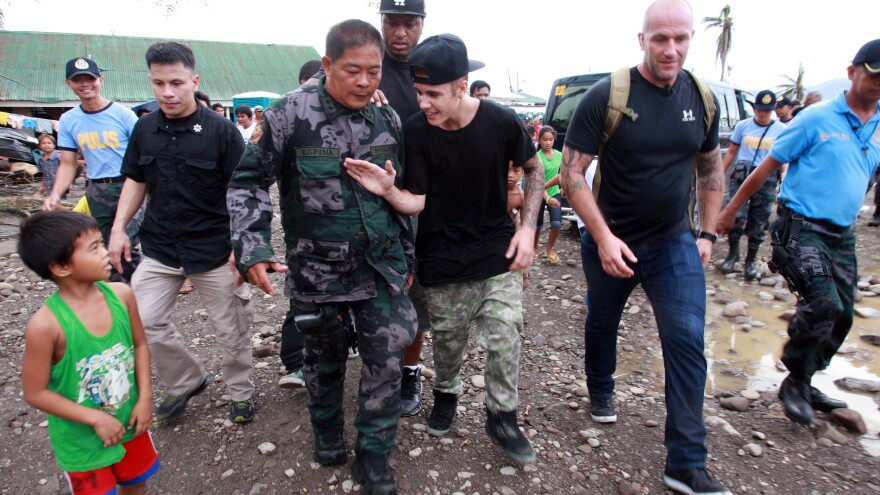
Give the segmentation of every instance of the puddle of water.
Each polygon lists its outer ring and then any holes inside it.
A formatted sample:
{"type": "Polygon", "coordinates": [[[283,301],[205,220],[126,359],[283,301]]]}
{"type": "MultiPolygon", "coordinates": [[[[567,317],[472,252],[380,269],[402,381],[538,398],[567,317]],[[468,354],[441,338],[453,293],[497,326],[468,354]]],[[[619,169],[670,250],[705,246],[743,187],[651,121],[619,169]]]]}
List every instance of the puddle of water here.
{"type": "MultiPolygon", "coordinates": [[[[741,390],[776,391],[787,372],[778,361],[782,348],[787,340],[787,322],[778,317],[794,305],[781,301],[762,301],[758,295],[761,290],[773,294],[776,289],[745,283],[740,280],[724,280],[720,274],[710,273],[706,283],[723,285],[738,296],[734,299],[748,301],[752,325],[747,332],[741,326],[722,316],[723,305],[715,303],[712,296],[708,297],[707,314],[708,328],[718,327],[706,332],[706,351],[708,365],[707,394],[719,389],[741,390]]],[[[815,374],[812,384],[830,396],[846,401],[850,408],[861,413],[869,432],[859,439],[868,453],[880,457],[880,410],[872,395],[848,392],[837,387],[832,381],[845,377],[880,380],[880,349],[859,339],[859,334],[880,334],[880,318],[867,319],[856,316],[853,326],[843,347],[852,350],[848,355],[835,355],[826,371],[815,374]]],[[[617,373],[622,374],[637,369],[645,369],[642,355],[629,357],[620,352],[617,373]]],[[[865,306],[880,310],[880,297],[864,297],[856,306],[865,306]]],[[[650,370],[662,375],[662,359],[657,342],[654,362],[650,364],[650,370]]],[[[880,268],[864,269],[860,273],[880,273],[880,268]]]]}

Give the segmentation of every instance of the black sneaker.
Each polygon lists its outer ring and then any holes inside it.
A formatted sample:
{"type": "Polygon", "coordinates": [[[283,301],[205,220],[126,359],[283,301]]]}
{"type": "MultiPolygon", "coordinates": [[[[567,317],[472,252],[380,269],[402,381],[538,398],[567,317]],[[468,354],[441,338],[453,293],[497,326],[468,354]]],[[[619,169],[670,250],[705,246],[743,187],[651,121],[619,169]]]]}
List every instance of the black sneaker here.
{"type": "Polygon", "coordinates": [[[401,412],[401,417],[409,417],[414,416],[420,412],[422,406],[421,401],[422,384],[420,379],[421,373],[421,368],[419,367],[414,370],[404,366],[401,384],[401,398],[400,402],[401,412]]]}
{"type": "Polygon", "coordinates": [[[386,455],[374,454],[359,452],[351,466],[352,475],[357,481],[363,485],[366,495],[393,495],[397,494],[397,483],[390,469],[386,455]]]}
{"type": "Polygon", "coordinates": [[[494,413],[487,409],[487,417],[486,430],[489,436],[501,444],[507,454],[516,461],[523,464],[536,462],[536,454],[529,442],[521,432],[517,423],[517,411],[502,412],[494,413]]]}
{"type": "Polygon", "coordinates": [[[452,422],[457,412],[458,395],[454,394],[441,392],[434,390],[434,405],[427,421],[427,433],[437,437],[445,435],[450,430],[452,422]]]}
{"type": "Polygon", "coordinates": [[[213,375],[209,374],[204,377],[202,382],[192,391],[179,396],[168,395],[156,410],[156,416],[158,420],[163,421],[172,420],[178,418],[184,413],[186,405],[190,399],[203,392],[214,379],[213,375]]]}
{"type": "Polygon", "coordinates": [[[590,406],[591,417],[594,422],[601,423],[615,423],[617,420],[617,415],[611,400],[610,398],[604,398],[600,399],[591,397],[590,406]]]}
{"type": "Polygon", "coordinates": [[[678,471],[674,471],[667,468],[664,472],[664,481],[667,487],[676,492],[688,495],[733,495],[730,491],[722,485],[713,480],[705,469],[694,469],[678,471]]]}
{"type": "Polygon", "coordinates": [[[325,466],[343,464],[347,461],[347,452],[344,441],[342,428],[337,429],[326,430],[315,433],[314,460],[320,464],[325,466]]]}
{"type": "Polygon", "coordinates": [[[230,412],[229,417],[232,422],[241,424],[250,422],[254,419],[255,413],[255,406],[253,400],[245,400],[241,401],[233,401],[230,407],[230,412]]]}

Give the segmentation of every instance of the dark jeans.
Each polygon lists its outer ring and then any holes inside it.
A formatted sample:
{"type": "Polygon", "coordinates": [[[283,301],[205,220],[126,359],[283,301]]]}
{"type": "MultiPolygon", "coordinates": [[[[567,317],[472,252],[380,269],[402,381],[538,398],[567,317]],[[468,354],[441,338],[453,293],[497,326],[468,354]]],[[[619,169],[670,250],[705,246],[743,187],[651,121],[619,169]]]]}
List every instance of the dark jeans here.
{"type": "Polygon", "coordinates": [[[305,344],[305,337],[297,328],[294,321],[295,314],[293,301],[290,301],[290,308],[287,313],[282,328],[280,358],[288,373],[303,369],[303,356],[305,344]]]}
{"type": "Polygon", "coordinates": [[[614,388],[613,374],[616,367],[617,330],[625,303],[637,285],[642,285],[653,307],[659,332],[664,360],[667,419],[665,431],[665,445],[667,449],[667,467],[677,470],[705,467],[707,452],[704,441],[706,434],[702,413],[707,367],[703,353],[706,301],[704,272],[693,235],[688,232],[630,247],[639,261],[628,266],[635,272],[633,277],[626,279],[612,277],[603,270],[596,243],[587,231],[582,238],[582,260],[588,287],[589,310],[585,325],[585,366],[589,393],[592,398],[611,398],[614,388]]]}

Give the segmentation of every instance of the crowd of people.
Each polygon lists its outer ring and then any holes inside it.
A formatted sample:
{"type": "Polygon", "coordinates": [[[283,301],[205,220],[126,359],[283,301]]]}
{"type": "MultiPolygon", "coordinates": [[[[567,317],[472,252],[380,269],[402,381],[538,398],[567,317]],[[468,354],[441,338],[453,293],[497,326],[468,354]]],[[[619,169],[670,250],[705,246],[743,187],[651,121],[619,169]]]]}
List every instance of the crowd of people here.
{"type": "Polygon", "coordinates": [[[799,300],[782,358],[789,372],[779,391],[788,418],[809,425],[814,413],[847,406],[809,385],[813,373],[826,367],[852,325],[856,267],[853,226],[868,184],[880,161],[880,39],[864,44],[849,64],[850,89],[791,118],[790,101],[765,90],[757,95],[755,118],[738,124],[724,160],[719,149],[717,101],[696,76],[682,69],[693,33],[693,13],[684,0],[657,0],[646,10],[639,40],[644,60],[595,84],[575,109],[561,153],[554,148],[556,130],[539,124],[530,131],[514,113],[489,99],[490,85],[467,77],[484,64],[468,58],[465,42],[451,33],[420,39],[426,16],[423,0],[381,0],[381,31],[359,19],[331,26],[322,60],[304,65],[297,87],[265,108],[236,107],[237,127],[201,95],[192,49],[177,42],[155,42],[144,55],[158,109],[141,117],[100,95],[104,78],[93,59],[75,58],[66,64],[66,82],[82,103],[61,117],[58,141],[41,139],[42,159],[58,170],[46,185],[45,209],[22,222],[19,251],[24,264],[59,287],[28,323],[22,374],[26,402],[48,413],[50,441],[74,493],[141,493],[161,461],[147,432],[154,418],[150,363],[166,393],[154,415],[161,422],[183,417],[188,402],[216,379],[187,348],[171,317],[180,285],[188,279],[200,293],[222,348],[222,379],[228,391],[230,421],[247,424],[256,416],[250,340],[251,286],[274,295],[271,272],[282,274],[290,307],[282,326],[283,387],[306,387],[316,462],[327,467],[348,462],[342,403],[347,359],[361,358],[352,473],[368,494],[396,494],[398,486],[389,464],[400,417],[416,415],[422,408],[421,357],[424,331],[432,331],[435,372],[427,433],[440,438],[453,428],[463,387],[460,368],[470,339],[486,351],[486,432],[516,463],[535,463],[535,451],[518,424],[519,360],[523,327],[522,292],[535,257],[545,208],[549,209],[550,231],[544,254],[550,264],[560,263],[553,248],[561,227],[560,202],[563,193],[584,224],[581,255],[588,288],[585,365],[592,421],[617,422],[613,398],[618,324],[630,293],[641,284],[653,306],[664,356],[666,418],[664,483],[684,494],[730,494],[707,470],[706,430],[702,415],[706,375],[704,349],[706,268],[718,235],[727,233],[731,251],[719,269],[732,272],[741,235],[749,237],[744,278],[755,279],[755,261],[780,179],[778,215],[772,227],[773,269],[782,273],[799,300]],[[77,153],[83,153],[88,169],[87,197],[91,216],[58,210],[75,174],[77,153]],[[270,240],[275,211],[268,188],[278,185],[285,253],[277,254],[270,240]],[[688,213],[694,171],[700,224],[695,236],[688,213]],[[731,202],[722,210],[726,171],[732,165],[731,202]],[[834,196],[821,191],[831,179],[840,186],[834,196]],[[601,158],[595,176],[586,175],[594,157],[601,158]]]}

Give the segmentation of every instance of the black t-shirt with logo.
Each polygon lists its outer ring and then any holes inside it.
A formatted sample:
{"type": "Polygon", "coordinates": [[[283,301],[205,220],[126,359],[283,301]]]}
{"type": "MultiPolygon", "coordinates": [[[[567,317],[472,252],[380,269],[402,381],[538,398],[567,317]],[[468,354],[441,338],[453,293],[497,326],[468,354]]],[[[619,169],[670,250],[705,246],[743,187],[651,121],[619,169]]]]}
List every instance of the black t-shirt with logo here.
{"type": "Polygon", "coordinates": [[[474,119],[462,129],[449,131],[430,125],[422,111],[407,120],[404,129],[406,139],[404,188],[414,194],[426,196],[425,208],[419,216],[419,228],[416,240],[417,275],[421,284],[427,287],[443,284],[482,280],[507,272],[511,261],[504,257],[515,230],[507,211],[507,183],[508,163],[512,160],[515,166],[521,166],[535,155],[535,148],[521,121],[513,111],[488,100],[482,100],[474,119]]]}
{"type": "MultiPolygon", "coordinates": [[[[672,87],[662,88],[649,83],[634,66],[630,71],[631,85],[628,104],[639,116],[634,122],[624,115],[618,128],[606,145],[597,172],[599,186],[598,205],[612,233],[629,245],[635,245],[687,231],[690,227],[687,210],[690,201],[691,177],[697,153],[710,151],[718,145],[718,112],[705,140],[704,108],[699,90],[690,75],[682,70],[672,87]]],[[[610,88],[610,77],[598,82],[587,92],[573,114],[566,137],[565,145],[573,149],[597,156],[604,123],[610,88]]]]}

